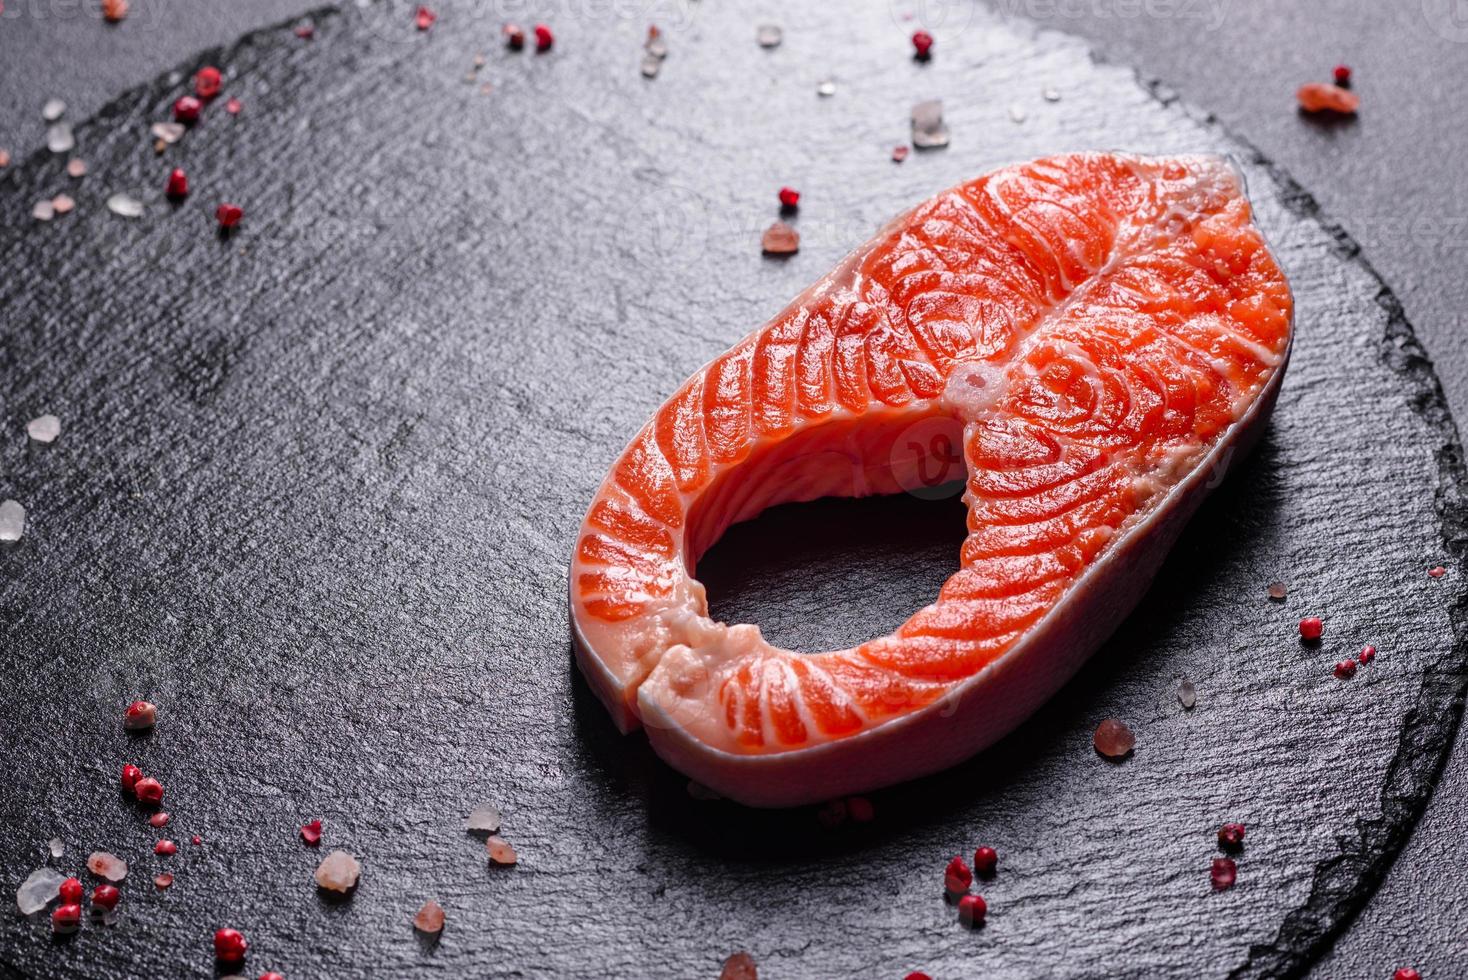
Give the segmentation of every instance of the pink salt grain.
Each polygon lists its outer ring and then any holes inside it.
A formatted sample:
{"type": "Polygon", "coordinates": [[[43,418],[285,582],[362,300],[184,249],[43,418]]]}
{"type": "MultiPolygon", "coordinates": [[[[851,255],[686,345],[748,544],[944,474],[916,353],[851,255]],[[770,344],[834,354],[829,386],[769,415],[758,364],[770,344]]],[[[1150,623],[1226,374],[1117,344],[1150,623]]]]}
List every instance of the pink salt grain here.
{"type": "Polygon", "coordinates": [[[120,882],[126,877],[128,870],[128,864],[109,852],[93,852],[89,857],[87,863],[88,870],[95,875],[102,877],[113,883],[120,882]]]}
{"type": "Polygon", "coordinates": [[[300,835],[304,843],[313,847],[318,846],[322,835],[322,825],[320,819],[315,819],[304,825],[300,829],[300,835]]]}
{"type": "Polygon", "coordinates": [[[1122,722],[1112,717],[1102,721],[1095,730],[1093,741],[1096,751],[1107,758],[1116,759],[1123,758],[1134,750],[1135,737],[1132,731],[1122,722]]]}
{"type": "Polygon", "coordinates": [[[1324,83],[1306,83],[1297,92],[1297,99],[1302,109],[1310,113],[1327,112],[1343,114],[1354,114],[1360,106],[1360,99],[1358,95],[1337,85],[1324,83]]]}
{"type": "Polygon", "coordinates": [[[1287,588],[1285,584],[1277,581],[1270,584],[1267,588],[1268,597],[1272,600],[1277,601],[1281,601],[1285,599],[1287,595],[1287,588]]]}
{"type": "Polygon", "coordinates": [[[516,851],[508,842],[497,836],[489,836],[486,841],[486,848],[491,862],[504,866],[516,865],[518,858],[516,851]]]}
{"type": "Polygon", "coordinates": [[[167,812],[160,811],[149,816],[149,824],[154,828],[161,828],[167,825],[170,821],[171,817],[167,812]]]}
{"type": "Polygon", "coordinates": [[[893,149],[891,156],[892,161],[896,163],[901,163],[906,160],[910,152],[910,148],[906,145],[899,145],[893,149]]]}
{"type": "Polygon", "coordinates": [[[720,974],[719,980],[758,980],[758,973],[756,964],[753,958],[749,953],[741,951],[733,954],[726,959],[720,974]]]}
{"type": "Polygon", "coordinates": [[[1210,880],[1213,888],[1218,891],[1223,891],[1233,886],[1236,880],[1237,867],[1235,861],[1229,858],[1215,858],[1212,862],[1210,873],[1210,880]]]}
{"type": "Polygon", "coordinates": [[[1428,571],[1428,576],[1435,578],[1440,578],[1444,576],[1447,570],[1442,566],[1436,566],[1428,571]]]}
{"type": "Polygon", "coordinates": [[[445,920],[444,910],[436,901],[429,899],[420,909],[413,918],[414,928],[425,933],[435,934],[440,932],[443,928],[445,920]]]}
{"type": "Polygon", "coordinates": [[[331,852],[321,863],[315,873],[315,879],[319,888],[343,894],[350,892],[357,885],[362,867],[355,857],[348,852],[337,850],[331,852]]]}
{"type": "Polygon", "coordinates": [[[169,888],[173,883],[174,879],[174,875],[170,873],[162,873],[154,877],[154,884],[160,890],[169,888]]]}
{"type": "Polygon", "coordinates": [[[796,253],[799,248],[799,234],[794,228],[783,222],[777,221],[764,231],[762,236],[761,243],[763,253],[771,255],[786,255],[796,253]]]}
{"type": "Polygon", "coordinates": [[[177,852],[177,846],[175,842],[171,840],[164,839],[159,841],[155,844],[154,853],[161,856],[171,856],[177,852]]]}

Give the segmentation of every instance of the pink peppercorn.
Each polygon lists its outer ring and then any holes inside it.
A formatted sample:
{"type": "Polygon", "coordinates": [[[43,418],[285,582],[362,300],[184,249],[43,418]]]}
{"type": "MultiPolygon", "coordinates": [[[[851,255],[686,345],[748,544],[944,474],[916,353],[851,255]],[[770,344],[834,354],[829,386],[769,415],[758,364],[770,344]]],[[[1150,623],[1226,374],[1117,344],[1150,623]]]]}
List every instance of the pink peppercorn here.
{"type": "Polygon", "coordinates": [[[984,899],[978,895],[965,895],[960,899],[958,907],[960,920],[964,925],[975,927],[982,924],[986,916],[987,910],[987,905],[984,899]]]}
{"type": "Polygon", "coordinates": [[[222,76],[220,70],[213,66],[204,66],[196,74],[194,80],[195,94],[201,99],[212,99],[218,95],[222,86],[222,76]]]}
{"type": "Polygon", "coordinates": [[[997,852],[993,847],[982,846],[975,849],[973,869],[976,874],[987,877],[993,875],[997,868],[997,852]]]}
{"type": "Polygon", "coordinates": [[[232,229],[238,225],[244,214],[243,209],[236,205],[228,203],[221,203],[216,210],[216,218],[220,227],[227,230],[232,229]]]}
{"type": "Polygon", "coordinates": [[[1312,641],[1321,639],[1323,632],[1323,620],[1319,617],[1304,617],[1299,622],[1299,632],[1303,639],[1312,641]]]}
{"type": "Polygon", "coordinates": [[[951,893],[962,893],[967,891],[972,882],[972,873],[969,868],[960,857],[954,856],[947,865],[944,878],[946,890],[951,893]]]}
{"type": "Polygon", "coordinates": [[[928,31],[920,30],[913,33],[911,39],[917,58],[922,59],[928,59],[934,43],[934,38],[928,31]]]}
{"type": "Polygon", "coordinates": [[[1233,859],[1225,858],[1213,858],[1210,874],[1211,885],[1215,890],[1222,891],[1232,887],[1236,880],[1237,866],[1233,859]]]}
{"type": "Polygon", "coordinates": [[[538,52],[543,52],[548,50],[553,46],[554,38],[552,31],[547,25],[541,23],[534,26],[534,32],[536,40],[536,48],[538,52]]]}
{"type": "Polygon", "coordinates": [[[187,125],[195,123],[199,118],[202,107],[200,100],[193,96],[185,96],[178,98],[173,105],[173,114],[175,121],[187,125]]]}

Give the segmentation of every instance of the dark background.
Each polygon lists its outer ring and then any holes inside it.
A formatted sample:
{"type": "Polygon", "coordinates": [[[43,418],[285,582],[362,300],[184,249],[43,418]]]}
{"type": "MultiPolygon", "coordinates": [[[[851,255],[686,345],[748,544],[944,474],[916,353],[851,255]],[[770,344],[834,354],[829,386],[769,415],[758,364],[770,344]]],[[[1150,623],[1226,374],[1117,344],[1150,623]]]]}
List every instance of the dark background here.
{"type": "MultiPolygon", "coordinates": [[[[1368,260],[1396,290],[1437,368],[1457,418],[1468,408],[1468,354],[1460,339],[1468,290],[1463,261],[1468,252],[1468,205],[1463,200],[1468,132],[1462,121],[1468,60],[1468,5],[1452,0],[1411,0],[1390,4],[1361,0],[1273,3],[1220,0],[1149,4],[1110,0],[1081,3],[999,0],[998,6],[1093,40],[1102,55],[1164,81],[1189,101],[1210,111],[1294,175],[1360,243],[1368,260]],[[1333,128],[1304,125],[1292,107],[1292,89],[1304,80],[1326,77],[1337,60],[1352,65],[1364,105],[1356,126],[1333,128]]],[[[0,18],[0,145],[19,160],[43,141],[40,105],[56,96],[69,103],[68,118],[79,123],[124,88],[144,82],[200,49],[227,42],[250,29],[302,12],[312,5],[302,0],[253,0],[229,3],[194,0],[134,0],[131,18],[118,29],[103,26],[92,5],[52,0],[7,0],[0,18]]],[[[1462,840],[1468,839],[1468,752],[1462,736],[1424,818],[1382,887],[1315,975],[1348,976],[1361,951],[1400,935],[1421,936],[1420,945],[1465,945],[1461,924],[1468,915],[1468,874],[1461,859],[1462,840]]],[[[927,17],[941,44],[945,4],[929,3],[927,17]]]]}

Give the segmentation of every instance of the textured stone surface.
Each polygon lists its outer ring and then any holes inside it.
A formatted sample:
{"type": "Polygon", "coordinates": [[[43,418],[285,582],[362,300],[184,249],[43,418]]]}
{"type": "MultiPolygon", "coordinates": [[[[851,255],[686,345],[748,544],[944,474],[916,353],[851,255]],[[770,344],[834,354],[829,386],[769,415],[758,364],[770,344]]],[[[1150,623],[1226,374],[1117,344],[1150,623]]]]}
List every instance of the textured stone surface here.
{"type": "MultiPolygon", "coordinates": [[[[730,952],[748,948],[773,976],[1110,974],[1259,975],[1296,971],[1363,898],[1418,811],[1450,734],[1461,678],[1448,611],[1463,595],[1456,571],[1436,582],[1423,573],[1461,548],[1457,449],[1442,400],[1393,299],[1299,190],[1236,142],[1060,37],[986,19],[926,67],[907,62],[905,34],[879,9],[834,29],[814,12],[786,14],[784,45],[761,52],[748,13],[701,7],[669,11],[674,52],[655,83],[636,74],[644,24],[612,19],[560,26],[553,56],[490,54],[491,96],[461,78],[496,27],[479,7],[447,7],[427,36],[395,5],[322,18],[309,46],[278,29],[218,57],[248,111],[236,120],[218,112],[159,161],[145,131],[179,92],[167,80],[125,96],[76,132],[92,170],[67,221],[30,227],[28,202],[62,184],[62,160],[25,161],[0,187],[0,262],[46,274],[0,283],[10,390],[0,409],[7,490],[31,511],[26,539],[0,553],[0,622],[17,723],[5,733],[20,791],[1,797],[0,872],[20,882],[59,832],[73,855],[103,846],[149,870],[150,831],[113,790],[117,767],[132,760],[165,781],[178,832],[207,839],[171,860],[179,879],[167,893],[132,887],[119,926],[54,946],[40,921],[0,920],[0,961],[29,975],[209,974],[208,930],[229,923],[251,937],[251,967],[296,975],[714,975],[730,952]],[[691,798],[637,739],[619,739],[569,666],[563,568],[584,501],[624,439],[677,381],[769,314],[894,212],[946,185],[1015,158],[1092,146],[1147,150],[1220,149],[1240,155],[1264,225],[1297,289],[1300,338],[1272,432],[1199,517],[1141,610],[1061,696],[999,748],[945,775],[876,796],[876,823],[831,833],[806,812],[761,815],[691,798]],[[984,931],[961,931],[939,893],[942,862],[982,840],[1002,853],[984,931]],[[313,815],[368,871],[349,906],[319,900],[296,828],[313,815]],[[891,164],[912,102],[943,96],[953,146],[891,164]],[[802,253],[781,263],[757,254],[778,185],[800,186],[802,253]],[[499,803],[520,865],[490,870],[461,816],[482,799],[499,803]],[[1218,823],[1250,824],[1236,888],[1215,896],[1206,878],[1218,823]],[[1107,715],[1127,720],[1139,746],[1121,767],[1095,758],[1089,732],[1107,715]],[[406,926],[425,894],[439,895],[456,927],[429,949],[406,926]],[[136,696],[159,702],[168,720],[143,741],[120,732],[116,712],[136,696]],[[23,423],[42,409],[68,419],[65,439],[27,448],[23,423]],[[1330,678],[1329,664],[1369,640],[1383,653],[1351,682],[1330,678]],[[160,198],[167,164],[188,167],[195,195],[176,212],[160,198]],[[215,238],[210,213],[225,196],[247,208],[234,238],[215,238]],[[1323,649],[1300,648],[1292,625],[1307,610],[1328,618],[1323,649]],[[146,200],[147,216],[124,223],[101,204],[119,190],[146,200]],[[1185,714],[1173,694],[1183,672],[1198,684],[1198,707],[1185,714]],[[1282,606],[1262,593],[1277,578],[1292,588],[1282,606]],[[839,78],[836,98],[817,99],[814,81],[839,78]]],[[[765,624],[779,643],[847,642],[888,628],[929,595],[952,564],[951,500],[804,505],[736,530],[708,558],[716,612],[765,624]],[[917,549],[894,526],[918,526],[917,549]]]]}

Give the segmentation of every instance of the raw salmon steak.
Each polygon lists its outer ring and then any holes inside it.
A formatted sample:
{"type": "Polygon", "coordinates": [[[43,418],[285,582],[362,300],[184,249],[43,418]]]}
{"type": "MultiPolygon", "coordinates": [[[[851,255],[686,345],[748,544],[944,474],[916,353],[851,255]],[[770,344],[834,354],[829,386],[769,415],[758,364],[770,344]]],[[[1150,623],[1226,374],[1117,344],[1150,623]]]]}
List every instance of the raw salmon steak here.
{"type": "Polygon", "coordinates": [[[1258,437],[1273,405],[1291,348],[1292,302],[1288,284],[1253,223],[1239,175],[1221,158],[1077,154],[1004,168],[937,195],[891,222],[775,317],[686,381],[640,430],[606,475],[580,530],[570,571],[570,606],[578,663],[622,730],[644,727],[655,750],[675,768],[729,798],[756,806],[793,806],[887,785],[948,767],[999,740],[1065,683],[1133,608],[1201,498],[1258,437]],[[852,649],[801,653],[771,646],[756,626],[714,622],[693,569],[726,527],[782,502],[915,490],[962,478],[968,530],[958,571],[898,629],[852,649]]]}

